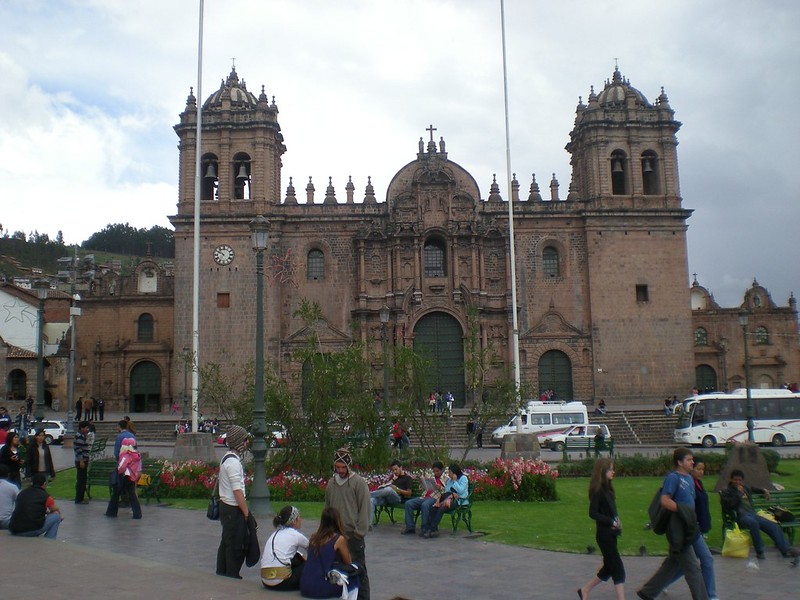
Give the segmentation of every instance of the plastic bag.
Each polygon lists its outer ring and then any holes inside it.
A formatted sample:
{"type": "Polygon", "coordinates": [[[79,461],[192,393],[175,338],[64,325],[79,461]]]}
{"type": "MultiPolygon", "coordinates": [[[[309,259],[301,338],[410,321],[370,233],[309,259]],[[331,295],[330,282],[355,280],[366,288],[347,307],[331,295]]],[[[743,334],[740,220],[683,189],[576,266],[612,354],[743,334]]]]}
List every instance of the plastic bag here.
{"type": "Polygon", "coordinates": [[[733,528],[727,531],[723,545],[722,552],[722,556],[736,558],[746,558],[748,557],[751,540],[749,533],[739,529],[738,525],[735,524],[733,528]]]}

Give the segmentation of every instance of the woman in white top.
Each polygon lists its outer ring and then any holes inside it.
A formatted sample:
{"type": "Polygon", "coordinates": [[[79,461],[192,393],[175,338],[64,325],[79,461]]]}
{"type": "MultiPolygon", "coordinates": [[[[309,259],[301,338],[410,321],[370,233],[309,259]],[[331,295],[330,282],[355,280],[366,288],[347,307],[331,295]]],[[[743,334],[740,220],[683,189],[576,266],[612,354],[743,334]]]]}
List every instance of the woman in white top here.
{"type": "Polygon", "coordinates": [[[264,586],[272,590],[298,590],[300,578],[307,554],[309,539],[298,530],[302,524],[299,509],[293,506],[286,506],[273,518],[273,524],[276,529],[268,539],[266,543],[262,554],[261,569],[261,579],[264,586]]]}

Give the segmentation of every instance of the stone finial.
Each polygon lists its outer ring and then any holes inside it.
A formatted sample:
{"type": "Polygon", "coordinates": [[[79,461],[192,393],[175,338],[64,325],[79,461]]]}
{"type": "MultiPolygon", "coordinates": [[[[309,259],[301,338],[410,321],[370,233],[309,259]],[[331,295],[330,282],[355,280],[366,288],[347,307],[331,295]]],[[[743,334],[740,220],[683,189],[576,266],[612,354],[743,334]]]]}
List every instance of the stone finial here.
{"type": "Polygon", "coordinates": [[[296,196],[296,192],[293,183],[292,176],[289,179],[289,184],[286,190],[286,196],[283,204],[292,205],[296,205],[298,204],[296,196]]]}
{"type": "Polygon", "coordinates": [[[265,92],[265,86],[262,84],[261,88],[261,92],[258,98],[258,102],[261,103],[268,103],[268,98],[265,92]]]}
{"type": "Polygon", "coordinates": [[[354,204],[354,191],[355,187],[352,181],[352,176],[348,176],[348,182],[345,187],[346,193],[346,204],[354,204]]]}
{"type": "Polygon", "coordinates": [[[579,195],[578,194],[578,189],[575,180],[574,175],[574,171],[570,181],[567,198],[567,201],[573,201],[578,200],[579,195]]]}
{"type": "Polygon", "coordinates": [[[540,193],[540,189],[537,182],[535,176],[535,172],[532,176],[532,181],[530,187],[528,201],[543,201],[540,193]]]}
{"type": "Polygon", "coordinates": [[[309,181],[306,188],[307,199],[306,204],[314,204],[314,194],[315,190],[314,186],[312,182],[312,178],[313,177],[309,176],[309,181]]]}
{"type": "Polygon", "coordinates": [[[189,107],[195,107],[195,109],[197,105],[196,102],[196,98],[193,93],[193,87],[190,87],[190,93],[187,98],[186,106],[189,107]]]}
{"type": "Polygon", "coordinates": [[[493,181],[490,187],[490,193],[488,198],[488,202],[502,202],[503,200],[501,195],[499,186],[496,180],[496,174],[493,174],[493,181]]]}
{"type": "Polygon", "coordinates": [[[329,183],[326,189],[326,194],[324,199],[323,204],[338,204],[335,196],[335,192],[334,188],[332,184],[332,177],[329,176],[329,183]]]}
{"type": "Polygon", "coordinates": [[[512,173],[511,189],[512,201],[520,201],[519,193],[520,185],[518,179],[517,181],[516,173],[512,173]]]}
{"type": "Polygon", "coordinates": [[[552,177],[550,184],[551,197],[551,201],[559,201],[559,183],[555,176],[553,172],[552,177]]]}
{"type": "Polygon", "coordinates": [[[376,204],[377,202],[374,191],[374,188],[371,183],[371,176],[368,176],[368,183],[365,189],[364,204],[376,204]]]}

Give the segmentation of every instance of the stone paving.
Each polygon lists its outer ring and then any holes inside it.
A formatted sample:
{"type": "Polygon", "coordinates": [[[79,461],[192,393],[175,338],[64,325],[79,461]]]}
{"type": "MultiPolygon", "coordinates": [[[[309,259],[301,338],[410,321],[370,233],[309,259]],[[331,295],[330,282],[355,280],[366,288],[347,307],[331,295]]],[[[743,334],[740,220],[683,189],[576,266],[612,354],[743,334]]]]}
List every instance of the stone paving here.
{"type": "MultiPolygon", "coordinates": [[[[300,593],[272,592],[263,589],[258,578],[258,568],[242,568],[243,581],[220,578],[213,574],[220,524],[206,520],[204,513],[144,504],[144,519],[132,520],[123,508],[117,520],[104,517],[105,501],[94,501],[84,506],[61,500],[60,504],[65,516],[57,540],[18,538],[0,531],[0,557],[4,572],[0,596],[15,599],[42,597],[49,599],[110,598],[117,600],[151,598],[296,598],[300,593]]],[[[549,552],[490,543],[461,533],[432,540],[399,535],[400,525],[380,524],[367,538],[367,560],[374,600],[387,600],[399,595],[412,600],[467,599],[575,599],[577,588],[595,573],[601,560],[596,556],[549,552]]],[[[770,548],[758,571],[747,569],[747,560],[716,557],[718,595],[724,600],[737,598],[755,600],[799,597],[800,572],[770,548]]],[[[663,559],[656,557],[624,557],[628,575],[627,598],[635,598],[635,591],[655,570],[663,559]]],[[[679,582],[662,598],[682,600],[691,598],[685,583],[679,582]]],[[[591,598],[614,599],[613,587],[609,584],[596,588],[591,598]]],[[[261,523],[260,539],[263,545],[271,529],[271,523],[261,523]]],[[[303,530],[308,536],[317,524],[305,521],[303,530]]],[[[481,525],[478,505],[475,519],[478,529],[481,525]]]]}

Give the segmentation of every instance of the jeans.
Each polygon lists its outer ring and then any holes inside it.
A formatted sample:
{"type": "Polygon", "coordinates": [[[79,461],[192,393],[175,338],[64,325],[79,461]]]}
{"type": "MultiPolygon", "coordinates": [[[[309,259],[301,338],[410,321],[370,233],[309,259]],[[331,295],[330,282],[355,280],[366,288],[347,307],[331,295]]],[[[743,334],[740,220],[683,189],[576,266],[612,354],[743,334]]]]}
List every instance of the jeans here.
{"type": "Polygon", "coordinates": [[[678,553],[670,553],[656,572],[642,587],[638,593],[640,598],[655,599],[670,582],[674,581],[676,573],[683,572],[689,587],[693,600],[709,600],[698,562],[692,544],[688,544],[678,553]]]}
{"type": "Polygon", "coordinates": [[[774,541],[775,545],[784,556],[790,547],[779,525],[769,520],[752,513],[748,513],[739,517],[738,522],[740,527],[749,531],[753,542],[754,548],[757,554],[763,554],[764,550],[764,543],[761,534],[762,530],[774,541]]]}
{"type": "Polygon", "coordinates": [[[122,475],[118,475],[117,483],[114,485],[112,495],[106,510],[106,516],[113,517],[117,517],[120,497],[123,493],[127,492],[134,519],[142,519],[142,510],[136,492],[136,485],[129,477],[122,475]]]}
{"type": "Polygon", "coordinates": [[[397,504],[401,502],[399,494],[389,487],[381,488],[370,493],[372,522],[375,524],[375,510],[377,505],[397,504]]]}
{"type": "MultiPolygon", "coordinates": [[[[698,535],[693,542],[692,546],[699,561],[702,575],[706,590],[709,598],[717,598],[713,557],[705,540],[702,535],[698,535]]],[[[677,581],[684,574],[680,569],[670,583],[677,581]]]]}
{"type": "Polygon", "coordinates": [[[347,545],[351,555],[352,562],[357,563],[361,569],[358,596],[358,600],[369,600],[370,596],[370,590],[368,574],[365,559],[365,540],[351,533],[347,538],[347,545]]]}
{"type": "Polygon", "coordinates": [[[418,508],[420,511],[421,527],[423,532],[430,530],[430,512],[431,508],[435,502],[435,498],[426,498],[419,497],[408,500],[405,504],[405,526],[407,530],[415,530],[414,513],[418,508]]]}
{"type": "Polygon", "coordinates": [[[60,513],[49,513],[45,518],[45,522],[42,528],[36,530],[14,533],[12,534],[23,537],[38,537],[44,535],[45,538],[56,539],[59,526],[61,521],[61,517],[60,513]]]}
{"type": "Polygon", "coordinates": [[[81,503],[84,499],[87,483],[87,477],[88,461],[83,461],[83,467],[81,468],[80,461],[75,461],[76,473],[76,484],[75,503],[81,503]]]}

